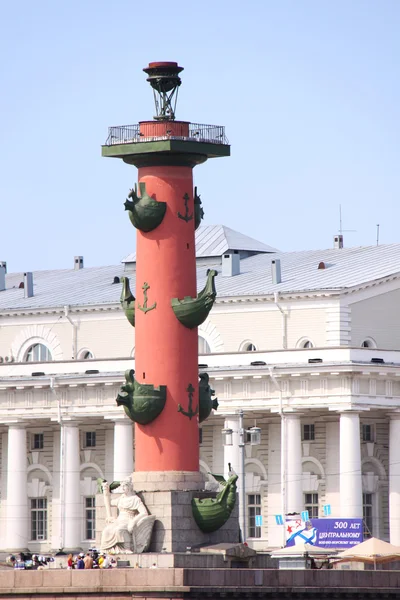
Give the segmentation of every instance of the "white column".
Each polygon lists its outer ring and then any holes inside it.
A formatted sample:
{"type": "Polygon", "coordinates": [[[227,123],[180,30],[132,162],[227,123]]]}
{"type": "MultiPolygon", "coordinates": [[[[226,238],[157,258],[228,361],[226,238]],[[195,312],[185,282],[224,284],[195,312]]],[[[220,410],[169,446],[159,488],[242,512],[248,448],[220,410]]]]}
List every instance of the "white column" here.
{"type": "Polygon", "coordinates": [[[340,458],[339,454],[340,442],[339,418],[335,421],[327,421],[325,429],[326,449],[325,476],[325,504],[331,504],[331,514],[336,517],[340,515],[340,458]]]}
{"type": "Polygon", "coordinates": [[[389,437],[389,517],[390,543],[400,546],[400,442],[400,414],[395,414],[390,416],[389,437]]]}
{"type": "Polygon", "coordinates": [[[133,459],[133,424],[131,420],[127,418],[123,418],[115,421],[114,430],[114,461],[113,476],[115,481],[120,481],[131,476],[134,468],[133,459]]]}
{"type": "Polygon", "coordinates": [[[83,510],[80,486],[80,443],[79,428],[76,424],[62,423],[60,470],[62,479],[60,483],[62,519],[62,537],[64,541],[63,545],[64,549],[72,550],[80,547],[83,534],[83,510]]]}
{"type": "Polygon", "coordinates": [[[25,428],[21,425],[10,425],[8,432],[7,487],[7,519],[6,523],[7,533],[5,542],[8,549],[13,550],[23,550],[27,548],[28,538],[28,525],[29,521],[28,516],[27,481],[27,441],[25,428]]]}
{"type": "Polygon", "coordinates": [[[226,419],[224,425],[224,429],[232,429],[232,445],[228,446],[224,445],[224,476],[227,480],[229,469],[228,464],[230,464],[232,469],[238,476],[238,497],[239,523],[242,541],[245,541],[246,533],[246,506],[245,483],[243,468],[242,454],[245,450],[240,445],[240,441],[241,437],[240,432],[240,420],[239,416],[233,416],[226,419]]]}
{"type": "Polygon", "coordinates": [[[301,425],[300,416],[295,414],[284,414],[285,425],[284,432],[286,437],[282,441],[286,449],[286,507],[287,513],[299,513],[304,509],[304,505],[302,487],[302,457],[301,434],[301,425]]]}
{"type": "Polygon", "coordinates": [[[362,492],[361,463],[360,430],[360,421],[358,413],[350,412],[340,413],[340,516],[343,518],[363,518],[362,492]]]}

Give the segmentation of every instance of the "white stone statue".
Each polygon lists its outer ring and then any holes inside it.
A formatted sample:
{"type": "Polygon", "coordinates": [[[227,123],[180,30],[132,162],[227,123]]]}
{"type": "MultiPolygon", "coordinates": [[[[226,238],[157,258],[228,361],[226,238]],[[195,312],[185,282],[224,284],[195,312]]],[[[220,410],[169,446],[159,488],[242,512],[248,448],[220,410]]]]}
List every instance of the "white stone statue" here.
{"type": "Polygon", "coordinates": [[[150,544],[151,535],[155,519],[155,515],[149,515],[147,509],[141,499],[136,494],[133,489],[132,480],[129,478],[121,482],[118,490],[122,489],[122,495],[115,499],[111,499],[110,485],[106,482],[102,483],[104,500],[106,512],[106,520],[107,524],[102,532],[101,541],[101,550],[106,551],[111,554],[141,553],[146,551],[150,544]],[[118,510],[118,514],[117,518],[111,517],[111,505],[117,506],[118,510]]]}

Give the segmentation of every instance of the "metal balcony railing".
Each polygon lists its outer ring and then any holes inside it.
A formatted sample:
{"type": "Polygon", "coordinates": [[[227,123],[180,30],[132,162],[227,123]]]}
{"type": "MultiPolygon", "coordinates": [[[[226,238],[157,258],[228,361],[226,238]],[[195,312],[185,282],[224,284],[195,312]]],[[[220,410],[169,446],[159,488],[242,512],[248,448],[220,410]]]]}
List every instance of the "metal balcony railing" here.
{"type": "Polygon", "coordinates": [[[105,144],[107,146],[122,144],[139,143],[153,141],[172,140],[195,141],[217,144],[230,145],[225,133],[225,127],[221,126],[189,123],[189,136],[166,135],[151,137],[145,137],[140,134],[140,124],[109,127],[108,137],[105,144]]]}

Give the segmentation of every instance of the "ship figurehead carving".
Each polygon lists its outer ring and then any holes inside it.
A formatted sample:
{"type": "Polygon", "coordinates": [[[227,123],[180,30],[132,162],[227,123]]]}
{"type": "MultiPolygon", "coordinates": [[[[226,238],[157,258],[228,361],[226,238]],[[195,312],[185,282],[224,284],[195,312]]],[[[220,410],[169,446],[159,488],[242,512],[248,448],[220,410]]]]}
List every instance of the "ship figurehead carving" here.
{"type": "Polygon", "coordinates": [[[132,326],[135,327],[135,298],[131,292],[129,278],[124,276],[125,277],[121,277],[122,289],[120,298],[120,302],[123,310],[127,319],[132,326]]]}
{"type": "Polygon", "coordinates": [[[200,197],[200,196],[197,192],[197,187],[195,187],[194,190],[194,206],[195,226],[195,230],[197,230],[201,223],[201,222],[204,217],[204,210],[202,207],[202,203],[200,197]]]}
{"type": "Polygon", "coordinates": [[[217,410],[219,404],[217,398],[212,398],[215,394],[215,390],[210,387],[209,382],[209,374],[204,372],[199,374],[199,423],[201,423],[205,420],[210,416],[212,410],[217,410]]]}
{"type": "Polygon", "coordinates": [[[195,299],[188,295],[181,300],[177,298],[171,299],[171,305],[175,315],[182,325],[190,329],[197,327],[205,321],[214,303],[216,297],[215,278],[219,272],[213,269],[208,269],[207,274],[207,280],[205,286],[195,299]]]}
{"type": "Polygon", "coordinates": [[[121,388],[116,400],[117,406],[123,406],[126,414],[132,421],[141,425],[147,425],[157,418],[164,408],[166,401],[166,391],[167,389],[165,385],[156,386],[149,384],[140,384],[134,377],[135,371],[132,369],[125,371],[125,378],[126,382],[121,388]]]}
{"type": "Polygon", "coordinates": [[[137,195],[137,186],[130,190],[128,197],[124,204],[125,208],[129,213],[130,220],[133,226],[143,232],[150,232],[159,226],[163,220],[166,210],[166,203],[164,202],[158,201],[148,195],[146,191],[146,182],[139,182],[140,196],[137,195]]]}
{"type": "Polygon", "coordinates": [[[229,477],[227,481],[222,475],[211,474],[222,487],[221,491],[217,494],[216,498],[192,498],[192,513],[195,521],[200,530],[207,534],[218,530],[227,522],[236,504],[237,490],[237,474],[233,472],[229,463],[229,477]]]}

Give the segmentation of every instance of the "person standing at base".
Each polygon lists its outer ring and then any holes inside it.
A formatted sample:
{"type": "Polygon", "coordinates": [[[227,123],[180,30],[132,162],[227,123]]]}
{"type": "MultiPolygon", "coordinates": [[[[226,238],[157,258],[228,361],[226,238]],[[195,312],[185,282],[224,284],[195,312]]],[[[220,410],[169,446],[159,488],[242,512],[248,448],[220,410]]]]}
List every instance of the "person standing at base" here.
{"type": "Polygon", "coordinates": [[[14,568],[17,569],[25,569],[25,565],[24,554],[22,553],[21,552],[19,556],[17,559],[14,564],[14,568]]]}
{"type": "Polygon", "coordinates": [[[88,552],[85,557],[84,560],[84,568],[87,569],[92,569],[93,567],[94,562],[89,552],[88,552]]]}
{"type": "Polygon", "coordinates": [[[83,557],[84,557],[83,553],[81,553],[78,558],[77,565],[77,569],[84,569],[85,567],[85,565],[83,557]]]}
{"type": "Polygon", "coordinates": [[[102,565],[103,570],[104,569],[108,569],[111,566],[109,557],[105,554],[103,554],[103,558],[104,558],[102,565]]]}

